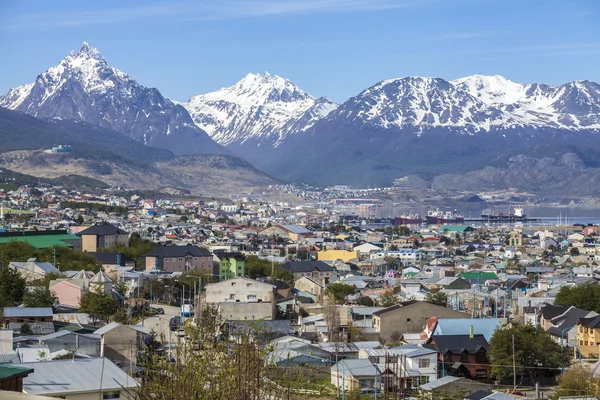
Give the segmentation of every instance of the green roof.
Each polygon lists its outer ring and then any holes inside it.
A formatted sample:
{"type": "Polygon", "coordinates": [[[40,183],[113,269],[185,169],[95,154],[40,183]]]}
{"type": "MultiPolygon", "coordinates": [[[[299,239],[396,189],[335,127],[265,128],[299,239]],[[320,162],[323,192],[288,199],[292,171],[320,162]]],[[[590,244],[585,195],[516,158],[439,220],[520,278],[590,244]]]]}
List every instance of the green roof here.
{"type": "Polygon", "coordinates": [[[466,279],[498,279],[498,277],[494,272],[484,271],[473,271],[471,272],[466,272],[459,274],[459,277],[466,279]]]}
{"type": "Polygon", "coordinates": [[[407,272],[402,274],[405,276],[409,276],[410,277],[415,276],[419,273],[415,272],[407,272]]]}
{"type": "Polygon", "coordinates": [[[2,380],[29,374],[34,372],[34,369],[30,368],[26,368],[13,366],[9,366],[3,363],[0,367],[0,380],[2,380]]]}
{"type": "Polygon", "coordinates": [[[0,244],[5,244],[14,241],[26,242],[39,249],[43,248],[47,248],[56,246],[73,247],[73,245],[64,241],[67,240],[80,240],[80,237],[70,234],[55,234],[57,235],[23,236],[10,236],[0,237],[0,244]]]}

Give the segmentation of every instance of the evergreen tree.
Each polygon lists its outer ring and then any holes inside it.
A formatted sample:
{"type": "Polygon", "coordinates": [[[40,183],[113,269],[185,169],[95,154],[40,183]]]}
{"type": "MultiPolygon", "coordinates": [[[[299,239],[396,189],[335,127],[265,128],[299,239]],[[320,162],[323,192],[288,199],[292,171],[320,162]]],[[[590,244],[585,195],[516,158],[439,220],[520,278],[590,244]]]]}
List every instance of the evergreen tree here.
{"type": "Polygon", "coordinates": [[[23,307],[52,307],[58,303],[58,299],[53,292],[46,287],[36,287],[34,290],[25,292],[23,299],[23,307]]]}

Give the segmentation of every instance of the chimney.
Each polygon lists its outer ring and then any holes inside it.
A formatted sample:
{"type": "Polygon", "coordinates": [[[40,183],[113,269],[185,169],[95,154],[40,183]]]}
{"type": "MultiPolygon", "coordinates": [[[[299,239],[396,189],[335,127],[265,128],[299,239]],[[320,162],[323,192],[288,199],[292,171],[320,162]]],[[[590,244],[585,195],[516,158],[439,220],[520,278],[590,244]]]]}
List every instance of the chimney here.
{"type": "Polygon", "coordinates": [[[472,340],[474,337],[474,327],[475,326],[471,325],[469,327],[469,335],[472,340]]]}

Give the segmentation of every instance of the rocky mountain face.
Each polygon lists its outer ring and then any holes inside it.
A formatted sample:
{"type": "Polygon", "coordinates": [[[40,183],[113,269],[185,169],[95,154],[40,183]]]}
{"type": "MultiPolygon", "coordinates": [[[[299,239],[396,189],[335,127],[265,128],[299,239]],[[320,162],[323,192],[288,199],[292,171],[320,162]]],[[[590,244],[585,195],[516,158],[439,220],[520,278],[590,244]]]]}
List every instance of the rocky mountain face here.
{"type": "Polygon", "coordinates": [[[577,81],[558,86],[554,86],[542,84],[519,84],[500,76],[487,76],[476,75],[456,80],[452,82],[456,87],[467,92],[482,102],[488,105],[510,113],[524,122],[535,126],[573,130],[600,130],[600,84],[588,81],[577,81]]]}
{"type": "Polygon", "coordinates": [[[296,86],[288,80],[278,76],[267,74],[249,74],[234,85],[214,92],[192,97],[188,102],[181,103],[189,112],[196,124],[205,131],[218,143],[233,149],[258,150],[277,148],[287,137],[307,130],[317,121],[328,115],[337,105],[325,98],[316,99],[296,86]]]}
{"type": "Polygon", "coordinates": [[[131,77],[108,64],[98,51],[84,42],[78,52],[72,52],[57,65],[50,68],[36,78],[35,82],[12,89],[4,96],[0,98],[0,107],[20,111],[41,119],[58,118],[82,121],[119,132],[147,145],[162,147],[180,154],[194,154],[225,153],[224,149],[212,141],[207,134],[195,125],[185,108],[162,96],[157,89],[143,87],[131,77]]]}
{"type": "Polygon", "coordinates": [[[443,176],[456,183],[448,174],[459,175],[490,168],[506,168],[518,155],[529,154],[558,160],[567,153],[579,157],[586,168],[600,167],[600,84],[588,81],[577,81],[555,86],[543,84],[520,84],[499,76],[475,75],[451,81],[438,78],[410,77],[381,81],[339,105],[325,98],[315,98],[286,79],[270,74],[249,74],[234,85],[178,103],[163,97],[157,89],[143,87],[128,75],[109,65],[97,51],[85,43],[78,52],[73,52],[58,64],[37,77],[35,82],[13,89],[0,99],[0,106],[23,112],[41,119],[60,119],[80,121],[119,132],[146,145],[164,148],[181,155],[230,152],[239,155],[276,178],[320,184],[348,184],[360,186],[388,185],[403,176],[413,176],[409,181],[433,184],[432,177],[443,176]]]}
{"type": "Polygon", "coordinates": [[[600,129],[598,125],[600,97],[597,84],[590,82],[574,82],[558,87],[511,84],[503,79],[474,77],[451,82],[435,78],[408,77],[380,82],[343,103],[327,116],[317,122],[303,134],[287,138],[279,147],[280,158],[264,161],[259,167],[284,179],[322,184],[344,183],[365,186],[391,184],[395,178],[414,173],[432,175],[450,173],[464,173],[491,165],[505,163],[512,156],[537,149],[540,155],[557,156],[569,151],[578,154],[593,164],[600,156],[588,154],[590,148],[598,148],[600,141],[600,129]]]}

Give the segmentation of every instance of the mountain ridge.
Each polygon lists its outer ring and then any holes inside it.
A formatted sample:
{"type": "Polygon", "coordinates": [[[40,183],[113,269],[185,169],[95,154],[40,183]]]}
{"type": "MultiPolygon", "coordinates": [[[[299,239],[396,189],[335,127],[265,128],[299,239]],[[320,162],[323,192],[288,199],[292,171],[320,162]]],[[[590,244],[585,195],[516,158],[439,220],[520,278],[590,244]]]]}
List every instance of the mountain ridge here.
{"type": "Polygon", "coordinates": [[[99,51],[84,42],[78,52],[72,51],[56,65],[38,75],[34,82],[11,89],[5,96],[0,97],[0,106],[25,113],[43,119],[57,118],[79,120],[119,132],[147,145],[156,144],[180,154],[204,154],[211,153],[222,154],[228,152],[212,141],[207,134],[195,125],[186,110],[181,106],[164,97],[157,89],[144,87],[127,74],[110,65],[101,55],[99,51]]]}

